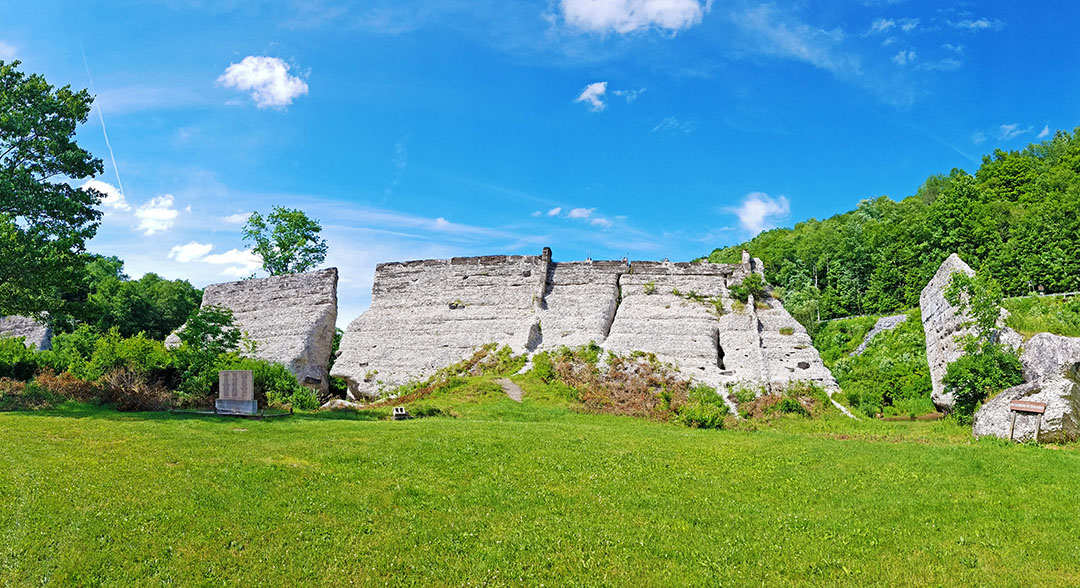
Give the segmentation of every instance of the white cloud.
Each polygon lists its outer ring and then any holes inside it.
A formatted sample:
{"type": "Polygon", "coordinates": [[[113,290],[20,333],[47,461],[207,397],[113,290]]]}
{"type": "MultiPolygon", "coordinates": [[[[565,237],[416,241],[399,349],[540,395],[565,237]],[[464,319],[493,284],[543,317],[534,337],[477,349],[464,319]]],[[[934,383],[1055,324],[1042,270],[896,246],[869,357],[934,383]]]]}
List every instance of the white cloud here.
{"type": "Polygon", "coordinates": [[[238,225],[244,224],[251,215],[251,212],[241,212],[226,216],[221,219],[224,223],[238,225]]]}
{"type": "Polygon", "coordinates": [[[181,263],[187,263],[200,260],[210,252],[213,248],[213,244],[203,244],[196,241],[192,241],[184,245],[179,245],[172,247],[167,256],[169,259],[173,259],[181,263]]]}
{"type": "Polygon", "coordinates": [[[980,131],[972,134],[971,139],[973,143],[977,145],[982,143],[987,140],[986,134],[980,131]]]}
{"type": "Polygon", "coordinates": [[[647,88],[642,88],[634,90],[613,90],[611,94],[625,98],[627,103],[632,103],[639,97],[646,92],[647,88]]]}
{"type": "Polygon", "coordinates": [[[879,18],[879,19],[874,20],[866,34],[868,35],[882,33],[894,27],[896,23],[894,20],[889,19],[879,18]]]}
{"type": "Polygon", "coordinates": [[[930,71],[950,71],[958,69],[962,66],[962,62],[957,59],[949,57],[937,61],[925,62],[919,65],[918,69],[930,71]]]}
{"type": "Polygon", "coordinates": [[[245,278],[251,275],[257,267],[255,268],[249,268],[245,266],[231,266],[224,269],[220,272],[220,275],[237,278],[245,278]]]}
{"type": "Polygon", "coordinates": [[[216,81],[220,85],[250,93],[259,108],[275,107],[280,108],[291,104],[294,98],[308,93],[308,85],[298,77],[288,74],[290,66],[279,58],[260,56],[247,56],[239,63],[232,63],[216,81]]]}
{"type": "Polygon", "coordinates": [[[584,30],[601,33],[612,31],[623,34],[652,27],[674,32],[697,25],[710,8],[712,0],[706,0],[704,4],[696,0],[559,0],[564,20],[569,24],[584,30]]]}
{"type": "Polygon", "coordinates": [[[660,132],[674,134],[688,134],[694,130],[696,124],[692,121],[681,120],[675,117],[666,117],[652,128],[652,132],[660,132]]]}
{"type": "Polygon", "coordinates": [[[556,216],[560,214],[562,210],[562,208],[560,207],[556,207],[551,209],[547,212],[547,216],[556,216]]]}
{"type": "Polygon", "coordinates": [[[9,61],[15,59],[16,55],[16,48],[9,44],[0,41],[0,60],[9,61]]]}
{"type": "Polygon", "coordinates": [[[230,265],[242,267],[246,275],[262,265],[262,259],[250,250],[241,250],[234,248],[224,253],[203,256],[199,261],[212,264],[221,265],[230,265]]]}
{"type": "Polygon", "coordinates": [[[598,217],[590,219],[590,224],[594,226],[599,226],[604,228],[608,228],[612,226],[612,222],[606,218],[598,217]]]}
{"type": "Polygon", "coordinates": [[[436,229],[445,230],[451,227],[451,223],[444,218],[439,217],[434,220],[434,226],[436,229]]]}
{"type": "Polygon", "coordinates": [[[1005,24],[999,20],[990,20],[986,18],[980,18],[975,20],[964,20],[956,22],[951,21],[947,24],[955,28],[973,31],[988,30],[998,31],[1002,29],[1005,24]]]}
{"type": "Polygon", "coordinates": [[[576,219],[586,219],[590,217],[595,210],[595,208],[575,208],[567,213],[567,218],[576,219]]]}
{"type": "Polygon", "coordinates": [[[174,207],[174,197],[170,194],[165,194],[156,197],[138,207],[134,214],[139,219],[138,230],[143,231],[145,235],[152,235],[158,232],[168,230],[174,223],[179,213],[174,207]]]}
{"type": "Polygon", "coordinates": [[[784,195],[774,198],[764,193],[758,192],[749,193],[740,206],[731,210],[738,218],[743,229],[754,235],[764,230],[775,227],[777,222],[786,217],[790,212],[790,203],[784,195]]]}
{"type": "Polygon", "coordinates": [[[539,210],[532,212],[531,215],[534,218],[538,218],[542,216],[544,214],[540,211],[539,210]]]}
{"type": "Polygon", "coordinates": [[[916,59],[917,55],[914,50],[902,50],[897,54],[891,60],[898,65],[903,66],[912,62],[916,59]]]}
{"type": "Polygon", "coordinates": [[[963,54],[967,47],[963,44],[954,44],[946,43],[941,45],[942,48],[953,52],[957,54],[963,54]]]}
{"type": "Polygon", "coordinates": [[[592,111],[597,112],[603,111],[607,104],[603,100],[607,86],[607,82],[597,82],[587,85],[574,102],[581,102],[589,104],[592,111]]]}
{"type": "Polygon", "coordinates": [[[749,36],[750,49],[763,54],[805,62],[840,76],[859,74],[862,68],[857,57],[839,52],[835,48],[845,39],[841,29],[825,30],[788,17],[771,4],[763,4],[734,15],[734,22],[749,36]]]}
{"type": "Polygon", "coordinates": [[[1011,124],[1004,124],[999,126],[998,133],[998,137],[1002,140],[1010,140],[1022,135],[1033,132],[1033,128],[1029,127],[1025,129],[1020,128],[1016,122],[1011,124]]]}
{"type": "Polygon", "coordinates": [[[1037,138],[1042,139],[1044,139],[1050,135],[1051,133],[1048,125],[1045,125],[1043,129],[1041,130],[1037,136],[1037,138]]]}
{"type": "Polygon", "coordinates": [[[117,187],[102,181],[91,179],[81,186],[80,188],[84,190],[92,189],[104,195],[100,203],[103,208],[111,209],[119,211],[127,211],[131,210],[131,206],[127,203],[124,196],[117,187]]]}
{"type": "Polygon", "coordinates": [[[901,29],[905,32],[910,32],[916,28],[920,23],[920,19],[916,18],[909,18],[905,19],[901,19],[900,24],[901,29]]]}

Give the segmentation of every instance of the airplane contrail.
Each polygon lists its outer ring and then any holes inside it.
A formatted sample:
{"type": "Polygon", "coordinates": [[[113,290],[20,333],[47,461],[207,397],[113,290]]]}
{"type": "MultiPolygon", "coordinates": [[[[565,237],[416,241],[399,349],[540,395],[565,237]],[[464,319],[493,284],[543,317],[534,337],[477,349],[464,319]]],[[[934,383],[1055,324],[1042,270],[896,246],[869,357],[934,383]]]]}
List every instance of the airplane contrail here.
{"type": "MultiPolygon", "coordinates": [[[[97,112],[102,127],[104,139],[107,147],[117,180],[119,191],[122,197],[124,194],[124,190],[111,144],[108,137],[106,128],[102,113],[99,105],[95,104],[94,107],[97,112]]],[[[89,81],[91,92],[96,94],[90,70],[84,49],[80,40],[80,49],[89,81]]]]}

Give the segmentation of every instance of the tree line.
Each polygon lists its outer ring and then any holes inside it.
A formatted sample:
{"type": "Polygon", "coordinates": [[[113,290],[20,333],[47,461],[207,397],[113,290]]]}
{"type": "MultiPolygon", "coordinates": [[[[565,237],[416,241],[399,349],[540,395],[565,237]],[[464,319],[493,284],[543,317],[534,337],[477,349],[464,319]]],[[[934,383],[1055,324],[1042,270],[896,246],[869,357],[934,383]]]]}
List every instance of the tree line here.
{"type": "Polygon", "coordinates": [[[1024,295],[1033,291],[1062,292],[1080,289],[1080,126],[1071,133],[1059,130],[1052,138],[1018,151],[997,150],[985,156],[974,176],[960,169],[929,177],[914,195],[897,202],[886,196],[861,201],[856,209],[823,220],[811,219],[790,227],[765,231],[744,243],[714,250],[707,259],[716,263],[738,263],[743,248],[764,261],[767,281],[777,287],[787,309],[803,324],[812,325],[816,320],[863,314],[879,314],[917,307],[920,293],[947,255],[955,252],[978,272],[994,277],[1006,296],[1024,295]]]}

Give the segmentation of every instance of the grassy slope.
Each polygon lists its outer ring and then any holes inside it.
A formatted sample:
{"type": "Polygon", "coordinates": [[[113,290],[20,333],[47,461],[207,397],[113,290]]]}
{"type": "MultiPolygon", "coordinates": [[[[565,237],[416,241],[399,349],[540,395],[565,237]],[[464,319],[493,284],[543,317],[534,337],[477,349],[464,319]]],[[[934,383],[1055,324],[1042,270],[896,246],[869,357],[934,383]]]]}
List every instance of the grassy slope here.
{"type": "Polygon", "coordinates": [[[827,366],[837,379],[850,405],[858,409],[864,414],[876,414],[883,411],[887,416],[895,414],[923,414],[935,411],[930,399],[931,385],[925,351],[925,340],[919,311],[908,311],[908,319],[893,330],[881,333],[874,338],[861,355],[854,357],[848,355],[859,346],[876,321],[876,317],[864,317],[831,321],[823,325],[814,335],[814,342],[827,366]],[[882,397],[891,397],[892,406],[882,406],[882,397]]]}
{"type": "Polygon", "coordinates": [[[114,412],[72,406],[49,413],[0,413],[0,584],[113,585],[337,585],[382,583],[416,585],[751,585],[1074,585],[1080,570],[1080,504],[1075,499],[1075,481],[1080,475],[1080,452],[972,441],[968,432],[946,423],[898,423],[781,419],[775,429],[755,432],[698,430],[619,417],[575,414],[548,400],[526,380],[526,402],[520,405],[494,394],[472,393],[469,400],[433,399],[462,416],[398,422],[362,420],[373,414],[303,416],[264,422],[114,412]]]}
{"type": "Polygon", "coordinates": [[[1046,332],[1073,337],[1080,337],[1080,298],[1075,298],[1069,301],[1048,297],[1043,298],[1033,297],[1015,298],[1005,300],[1003,305],[1010,313],[1006,324],[1019,332],[1026,338],[1040,332],[1046,332]]]}

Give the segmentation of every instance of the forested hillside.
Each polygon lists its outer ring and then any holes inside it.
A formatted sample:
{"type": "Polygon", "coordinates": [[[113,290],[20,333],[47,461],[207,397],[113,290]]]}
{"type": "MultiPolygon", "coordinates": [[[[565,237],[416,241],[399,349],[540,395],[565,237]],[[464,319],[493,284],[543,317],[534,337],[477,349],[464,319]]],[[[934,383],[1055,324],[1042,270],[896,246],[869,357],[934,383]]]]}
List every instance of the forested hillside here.
{"type": "Polygon", "coordinates": [[[1022,295],[1042,287],[1047,292],[1080,291],[1080,126],[1072,134],[1061,130],[1051,139],[1012,153],[998,150],[984,158],[974,177],[961,169],[928,178],[915,195],[897,202],[885,196],[861,201],[854,210],[821,221],[812,219],[793,226],[764,232],[745,243],[712,251],[711,262],[738,263],[742,248],[764,261],[768,281],[779,288],[786,307],[804,324],[820,319],[861,314],[877,314],[916,307],[921,290],[947,255],[955,251],[978,272],[989,272],[1002,286],[1006,296],[1022,295]]]}

